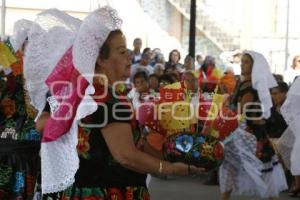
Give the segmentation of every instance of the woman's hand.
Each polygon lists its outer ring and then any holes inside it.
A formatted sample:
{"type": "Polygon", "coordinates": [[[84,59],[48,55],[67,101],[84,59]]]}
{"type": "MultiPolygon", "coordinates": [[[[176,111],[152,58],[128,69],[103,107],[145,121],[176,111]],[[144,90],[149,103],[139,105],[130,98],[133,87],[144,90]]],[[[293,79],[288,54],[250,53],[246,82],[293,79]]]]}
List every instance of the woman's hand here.
{"type": "Polygon", "coordinates": [[[152,155],[145,153],[138,149],[135,146],[131,130],[130,124],[124,123],[111,123],[102,129],[102,134],[114,159],[118,161],[122,166],[134,171],[141,173],[147,173],[156,174],[160,176],[176,175],[180,176],[193,175],[204,172],[204,169],[199,168],[182,163],[172,163],[158,159],[152,155]]]}
{"type": "Polygon", "coordinates": [[[173,163],[170,165],[171,167],[172,168],[168,170],[172,170],[169,175],[187,176],[188,175],[196,175],[205,172],[205,169],[203,168],[199,168],[195,166],[191,165],[183,164],[185,163],[175,162],[177,163],[173,163]]]}

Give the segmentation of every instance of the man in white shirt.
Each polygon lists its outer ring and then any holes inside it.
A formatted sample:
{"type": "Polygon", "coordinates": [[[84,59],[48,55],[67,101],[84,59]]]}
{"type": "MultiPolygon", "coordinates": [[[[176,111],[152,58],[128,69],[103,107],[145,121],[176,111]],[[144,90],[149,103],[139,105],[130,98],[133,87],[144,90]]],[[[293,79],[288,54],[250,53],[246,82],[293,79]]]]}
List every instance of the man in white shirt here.
{"type": "Polygon", "coordinates": [[[132,81],[134,76],[137,72],[141,71],[145,71],[146,72],[148,76],[154,72],[154,70],[152,66],[150,65],[151,57],[151,53],[149,52],[147,52],[143,54],[140,63],[134,64],[132,65],[131,70],[131,79],[132,81]]]}
{"type": "Polygon", "coordinates": [[[142,57],[141,50],[142,44],[142,40],[139,38],[135,38],[133,42],[133,48],[134,46],[133,53],[133,58],[132,63],[134,64],[139,63],[142,57]]]}

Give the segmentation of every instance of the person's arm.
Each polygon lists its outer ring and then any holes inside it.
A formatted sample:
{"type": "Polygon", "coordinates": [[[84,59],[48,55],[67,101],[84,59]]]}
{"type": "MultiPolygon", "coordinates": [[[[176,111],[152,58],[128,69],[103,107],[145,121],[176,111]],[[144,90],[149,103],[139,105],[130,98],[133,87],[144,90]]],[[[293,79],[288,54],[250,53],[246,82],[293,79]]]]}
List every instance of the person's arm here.
{"type": "Polygon", "coordinates": [[[158,159],[152,156],[137,149],[135,146],[131,130],[130,124],[126,123],[120,123],[116,122],[107,125],[106,127],[102,128],[102,133],[110,151],[115,159],[123,166],[129,169],[139,172],[144,173],[148,173],[162,175],[188,175],[190,171],[190,174],[195,174],[201,172],[202,170],[193,166],[190,166],[190,170],[188,165],[181,163],[172,163],[158,159]]]}
{"type": "Polygon", "coordinates": [[[148,143],[146,138],[142,138],[138,141],[137,148],[140,150],[146,153],[159,159],[164,159],[163,153],[162,150],[158,150],[154,148],[148,143]]]}
{"type": "MultiPolygon", "coordinates": [[[[43,111],[36,121],[35,126],[37,132],[42,133],[43,133],[44,126],[46,125],[47,121],[51,115],[51,110],[50,105],[48,101],[47,100],[44,108],[43,111]]],[[[46,95],[49,96],[49,94],[46,95]]]]}
{"type": "Polygon", "coordinates": [[[37,132],[42,133],[43,133],[43,129],[45,125],[46,124],[49,117],[50,117],[50,113],[45,111],[43,112],[42,113],[37,120],[35,126],[37,132]]]}

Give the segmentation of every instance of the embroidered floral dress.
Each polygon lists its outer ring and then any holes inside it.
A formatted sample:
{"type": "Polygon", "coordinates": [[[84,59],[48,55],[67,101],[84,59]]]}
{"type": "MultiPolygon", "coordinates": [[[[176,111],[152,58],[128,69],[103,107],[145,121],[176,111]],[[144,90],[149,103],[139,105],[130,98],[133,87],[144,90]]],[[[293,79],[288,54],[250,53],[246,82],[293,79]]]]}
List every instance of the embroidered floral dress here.
{"type": "MultiPolygon", "coordinates": [[[[34,112],[28,105],[28,101],[24,88],[24,84],[22,62],[22,54],[18,51],[16,55],[18,61],[9,67],[0,72],[0,200],[23,199],[33,199],[36,181],[39,171],[40,166],[39,162],[40,134],[35,129],[34,116],[34,112]]],[[[9,41],[5,44],[10,47],[9,41]]]]}
{"type": "MultiPolygon", "coordinates": [[[[101,127],[97,127],[98,125],[105,124],[110,124],[115,122],[122,123],[130,123],[133,131],[134,142],[136,143],[140,137],[140,134],[135,124],[135,121],[130,119],[132,113],[129,109],[129,106],[122,105],[116,106],[115,104],[124,102],[128,104],[127,100],[113,97],[110,88],[108,94],[105,98],[95,100],[100,104],[98,104],[98,108],[96,112],[82,120],[79,127],[77,151],[80,159],[80,166],[75,176],[75,182],[72,187],[58,194],[46,195],[42,198],[48,200],[54,199],[71,200],[123,200],[145,200],[150,199],[146,184],[146,175],[135,172],[121,166],[113,157],[105,141],[101,131],[101,127]],[[113,114],[113,106],[115,105],[117,109],[127,109],[126,112],[115,112],[115,117],[113,114]]],[[[96,97],[100,94],[103,88],[96,88],[96,97]]]]}

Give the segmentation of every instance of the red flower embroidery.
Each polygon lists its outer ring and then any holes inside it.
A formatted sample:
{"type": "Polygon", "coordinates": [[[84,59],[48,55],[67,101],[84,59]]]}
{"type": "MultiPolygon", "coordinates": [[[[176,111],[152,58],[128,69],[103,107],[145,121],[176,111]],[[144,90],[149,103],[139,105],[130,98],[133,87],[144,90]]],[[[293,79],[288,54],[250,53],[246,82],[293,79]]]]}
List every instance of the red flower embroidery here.
{"type": "Polygon", "coordinates": [[[121,191],[116,188],[110,188],[107,196],[107,199],[112,200],[123,200],[123,197],[121,191]]]}
{"type": "Polygon", "coordinates": [[[93,99],[98,103],[103,103],[108,101],[111,97],[109,93],[105,87],[100,85],[95,85],[94,83],[95,90],[95,94],[94,92],[93,99]]]}
{"type": "Polygon", "coordinates": [[[207,142],[206,142],[202,145],[202,149],[201,153],[204,157],[208,157],[213,156],[214,150],[212,146],[207,142]]]}
{"type": "Polygon", "coordinates": [[[126,200],[134,200],[134,196],[133,191],[134,191],[132,187],[128,187],[125,195],[126,196],[126,200]]]}
{"type": "Polygon", "coordinates": [[[81,155],[85,156],[87,151],[89,151],[90,147],[89,142],[89,134],[85,132],[83,128],[82,127],[78,127],[78,139],[77,150],[79,155],[81,155]]]}
{"type": "Polygon", "coordinates": [[[148,192],[149,191],[146,191],[142,194],[144,195],[143,198],[145,200],[150,200],[150,196],[148,192]]]}
{"type": "Polygon", "coordinates": [[[7,83],[6,81],[8,91],[10,92],[14,92],[16,90],[17,84],[14,76],[10,75],[8,76],[7,77],[7,83]]]}
{"type": "Polygon", "coordinates": [[[223,146],[219,143],[217,143],[214,148],[214,156],[216,160],[222,160],[224,157],[224,151],[223,146]]]}
{"type": "Polygon", "coordinates": [[[87,197],[83,198],[83,200],[104,200],[104,198],[100,197],[92,196],[87,197]]]}
{"type": "Polygon", "coordinates": [[[16,52],[16,56],[18,59],[18,61],[12,64],[11,67],[14,77],[15,76],[21,75],[23,72],[23,53],[19,51],[16,52]]]}
{"type": "Polygon", "coordinates": [[[36,179],[36,177],[31,175],[27,175],[26,178],[26,192],[28,196],[32,196],[34,192],[35,183],[36,179]]]}
{"type": "MultiPolygon", "coordinates": [[[[65,194],[64,193],[61,199],[62,200],[70,200],[70,197],[65,194]]],[[[79,198],[75,197],[71,198],[74,200],[79,200],[79,198]]]]}
{"type": "Polygon", "coordinates": [[[256,152],[256,156],[259,158],[262,158],[263,156],[263,143],[260,141],[258,141],[257,144],[256,152]]]}
{"type": "Polygon", "coordinates": [[[7,117],[5,118],[9,118],[11,117],[15,114],[16,110],[16,108],[15,101],[9,98],[6,98],[1,101],[3,112],[3,114],[7,117]]]}

